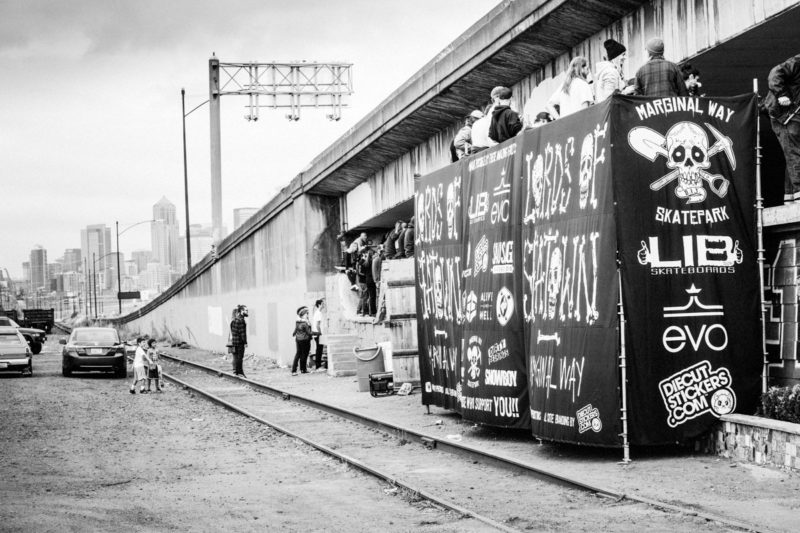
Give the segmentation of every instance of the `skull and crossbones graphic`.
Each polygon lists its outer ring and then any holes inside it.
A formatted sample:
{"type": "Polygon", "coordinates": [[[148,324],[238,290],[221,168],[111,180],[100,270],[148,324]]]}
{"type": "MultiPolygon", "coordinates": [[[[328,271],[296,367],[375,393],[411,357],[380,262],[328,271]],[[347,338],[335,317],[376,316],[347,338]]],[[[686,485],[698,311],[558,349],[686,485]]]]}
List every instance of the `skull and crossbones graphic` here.
{"type": "Polygon", "coordinates": [[[722,199],[727,193],[730,181],[720,175],[708,173],[711,157],[721,152],[725,153],[733,170],[737,167],[731,139],[706,122],[705,125],[717,140],[710,148],[707,134],[700,126],[692,122],[683,121],[675,124],[668,130],[665,136],[648,127],[635,127],[628,134],[629,145],[638,153],[651,161],[655,161],[660,154],[667,159],[666,165],[671,171],[649,185],[651,189],[656,192],[677,178],[678,184],[675,189],[675,195],[681,199],[685,199],[687,204],[699,203],[705,200],[707,195],[703,180],[713,192],[722,199]]]}

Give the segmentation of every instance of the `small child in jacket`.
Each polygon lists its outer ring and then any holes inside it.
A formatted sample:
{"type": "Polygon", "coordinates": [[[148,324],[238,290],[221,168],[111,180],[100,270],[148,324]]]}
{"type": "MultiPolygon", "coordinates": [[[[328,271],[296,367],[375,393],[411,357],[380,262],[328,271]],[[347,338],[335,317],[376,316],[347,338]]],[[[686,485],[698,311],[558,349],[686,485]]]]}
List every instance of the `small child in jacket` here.
{"type": "Polygon", "coordinates": [[[151,389],[151,381],[155,381],[156,392],[163,392],[160,385],[161,375],[161,366],[159,363],[159,358],[158,353],[155,347],[156,343],[156,339],[149,339],[147,343],[148,348],[147,351],[150,361],[148,368],[147,389],[148,393],[151,389]]]}
{"type": "Polygon", "coordinates": [[[296,311],[298,316],[293,334],[295,338],[297,350],[292,366],[292,376],[296,376],[299,362],[301,373],[308,373],[307,368],[307,358],[309,354],[312,335],[311,325],[308,318],[309,312],[307,306],[302,306],[296,311]]]}

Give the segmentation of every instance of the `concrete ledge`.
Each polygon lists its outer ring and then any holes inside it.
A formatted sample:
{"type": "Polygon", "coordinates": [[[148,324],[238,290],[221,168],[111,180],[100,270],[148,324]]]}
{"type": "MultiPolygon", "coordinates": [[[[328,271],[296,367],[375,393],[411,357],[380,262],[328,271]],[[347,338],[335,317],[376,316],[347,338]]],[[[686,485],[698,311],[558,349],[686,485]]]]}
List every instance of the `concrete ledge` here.
{"type": "Polygon", "coordinates": [[[762,465],[769,465],[800,473],[800,424],[796,424],[759,417],[737,414],[722,416],[720,425],[703,441],[698,441],[698,446],[708,452],[741,461],[762,465]]]}
{"type": "Polygon", "coordinates": [[[793,423],[754,416],[738,414],[722,415],[720,421],[763,428],[795,435],[800,435],[800,424],[793,423]]]}

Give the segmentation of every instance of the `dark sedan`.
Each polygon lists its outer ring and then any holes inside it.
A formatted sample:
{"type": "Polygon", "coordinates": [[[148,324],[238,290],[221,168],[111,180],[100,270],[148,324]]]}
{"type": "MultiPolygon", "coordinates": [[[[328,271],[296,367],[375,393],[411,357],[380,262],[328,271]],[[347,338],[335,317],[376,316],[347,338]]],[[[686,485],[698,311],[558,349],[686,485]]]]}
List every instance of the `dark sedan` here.
{"type": "Polygon", "coordinates": [[[67,340],[62,339],[59,343],[64,344],[62,352],[62,374],[69,377],[73,371],[113,371],[118,378],[125,378],[127,374],[127,364],[125,352],[125,346],[120,340],[117,332],[114,328],[98,327],[80,327],[74,329],[67,340]]]}
{"type": "Polygon", "coordinates": [[[0,372],[12,371],[32,376],[33,372],[32,367],[32,353],[27,341],[14,327],[4,326],[0,326],[0,372]]]}

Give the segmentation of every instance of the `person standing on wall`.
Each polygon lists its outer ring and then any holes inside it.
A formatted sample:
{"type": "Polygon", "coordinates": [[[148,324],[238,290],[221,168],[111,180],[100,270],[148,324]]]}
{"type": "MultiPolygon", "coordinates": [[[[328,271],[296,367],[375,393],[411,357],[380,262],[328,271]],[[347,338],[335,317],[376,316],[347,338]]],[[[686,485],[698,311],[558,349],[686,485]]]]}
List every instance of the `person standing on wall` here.
{"type": "Polygon", "coordinates": [[[453,143],[456,153],[457,160],[461,159],[466,156],[472,153],[472,127],[475,122],[484,116],[480,110],[473,110],[465,119],[465,124],[459,131],[454,138],[453,143]]]}
{"type": "Polygon", "coordinates": [[[488,134],[491,140],[499,144],[517,135],[523,128],[522,122],[518,114],[510,108],[512,94],[512,90],[506,87],[501,87],[497,94],[496,104],[493,110],[488,134]]]}
{"type": "Polygon", "coordinates": [[[307,368],[307,358],[309,354],[312,335],[312,330],[308,318],[309,312],[307,306],[301,306],[297,311],[297,318],[295,328],[293,333],[296,343],[296,354],[293,361],[291,372],[291,376],[296,376],[299,363],[301,373],[308,373],[307,368]]]}
{"type": "Polygon", "coordinates": [[[319,371],[323,370],[322,365],[322,361],[323,345],[321,341],[323,314],[325,307],[325,299],[318,299],[315,303],[314,309],[311,322],[311,327],[312,337],[316,343],[315,356],[314,354],[315,371],[319,371]]]}
{"type": "Polygon", "coordinates": [[[246,323],[245,319],[249,313],[247,307],[243,305],[239,305],[236,309],[233,319],[230,324],[231,342],[233,346],[233,373],[237,376],[246,377],[243,371],[243,364],[244,350],[247,345],[247,340],[246,323]]]}
{"type": "Polygon", "coordinates": [[[628,94],[633,92],[633,86],[628,86],[623,78],[623,65],[626,58],[626,47],[613,39],[607,39],[604,43],[605,52],[604,61],[597,62],[594,87],[595,89],[595,100],[598,104],[615,94],[628,94]]]}
{"type": "Polygon", "coordinates": [[[639,68],[635,76],[634,94],[655,97],[684,96],[689,95],[683,76],[678,66],[674,63],[664,59],[664,42],[660,37],[654,37],[647,42],[646,49],[649,55],[649,60],[639,68]]]}
{"type": "Polygon", "coordinates": [[[764,100],[764,106],[769,114],[772,128],[778,138],[786,160],[784,203],[800,202],[800,53],[788,59],[772,68],[768,76],[769,93],[764,100]]]}
{"type": "Polygon", "coordinates": [[[589,61],[584,56],[575,56],[570,63],[561,86],[550,98],[546,106],[546,110],[554,120],[571,114],[588,107],[594,103],[594,96],[587,80],[590,73],[589,61]]]}

